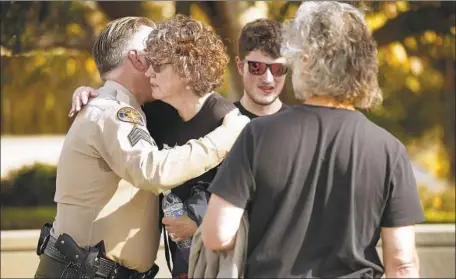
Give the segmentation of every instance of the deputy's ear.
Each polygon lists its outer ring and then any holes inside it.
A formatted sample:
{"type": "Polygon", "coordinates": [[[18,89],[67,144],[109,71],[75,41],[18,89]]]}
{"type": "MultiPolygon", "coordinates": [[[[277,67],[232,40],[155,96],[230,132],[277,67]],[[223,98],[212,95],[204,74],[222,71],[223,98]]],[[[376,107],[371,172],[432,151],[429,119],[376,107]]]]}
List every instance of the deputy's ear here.
{"type": "Polygon", "coordinates": [[[130,61],[134,68],[141,72],[146,72],[148,68],[147,65],[147,61],[146,63],[145,57],[143,57],[139,54],[137,50],[129,50],[127,56],[128,60],[130,61]]]}

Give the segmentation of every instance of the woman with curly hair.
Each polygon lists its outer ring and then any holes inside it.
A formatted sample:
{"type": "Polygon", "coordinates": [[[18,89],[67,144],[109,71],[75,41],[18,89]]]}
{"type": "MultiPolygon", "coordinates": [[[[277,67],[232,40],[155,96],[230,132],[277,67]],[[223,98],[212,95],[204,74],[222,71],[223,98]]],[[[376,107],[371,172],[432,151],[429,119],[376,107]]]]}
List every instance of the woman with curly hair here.
{"type": "MultiPolygon", "coordinates": [[[[192,138],[199,138],[219,125],[226,114],[236,108],[232,102],[213,91],[222,84],[229,59],[221,38],[208,26],[187,16],[177,15],[160,23],[150,34],[146,43],[146,56],[150,66],[146,74],[150,79],[153,98],[164,102],[175,108],[182,119],[176,123],[162,135],[164,144],[170,146],[178,145],[192,138]]],[[[188,268],[189,249],[177,250],[176,242],[192,237],[201,221],[200,217],[189,214],[178,218],[164,217],[162,221],[172,241],[169,242],[173,263],[172,276],[181,278],[186,276],[188,268]]],[[[214,177],[217,170],[213,169],[199,177],[189,181],[173,189],[172,193],[178,196],[184,203],[191,197],[196,184],[206,187],[214,177]]]]}
{"type": "Polygon", "coordinates": [[[184,99],[198,99],[205,96],[204,101],[214,89],[221,85],[229,60],[225,47],[220,37],[209,27],[200,22],[183,15],[177,15],[159,24],[150,34],[146,44],[147,57],[151,65],[146,75],[150,78],[153,91],[154,98],[168,103],[177,109],[184,120],[190,119],[193,115],[188,115],[183,107],[184,99]]]}

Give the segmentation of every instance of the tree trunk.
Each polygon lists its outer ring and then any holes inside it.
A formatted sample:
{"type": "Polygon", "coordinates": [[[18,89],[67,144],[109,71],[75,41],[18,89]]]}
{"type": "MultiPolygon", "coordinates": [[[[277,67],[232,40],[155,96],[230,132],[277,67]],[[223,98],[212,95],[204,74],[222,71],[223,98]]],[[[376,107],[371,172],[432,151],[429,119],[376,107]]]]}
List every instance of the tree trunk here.
{"type": "Polygon", "coordinates": [[[446,59],[446,70],[444,90],[444,109],[445,115],[443,115],[442,119],[445,119],[443,124],[444,132],[443,142],[449,157],[450,164],[449,168],[449,173],[448,177],[454,184],[455,174],[455,139],[456,137],[454,125],[455,125],[455,84],[456,74],[455,69],[456,65],[455,61],[451,59],[446,59]]]}
{"type": "Polygon", "coordinates": [[[227,92],[227,97],[233,100],[239,100],[241,95],[243,94],[243,85],[241,77],[237,72],[235,61],[235,58],[238,52],[237,49],[237,45],[238,37],[242,28],[239,21],[239,16],[242,12],[239,6],[239,2],[233,1],[215,1],[213,2],[196,2],[199,6],[206,14],[211,21],[212,25],[217,33],[222,37],[227,47],[227,51],[230,58],[230,62],[228,66],[228,69],[230,73],[230,84],[231,92],[227,92]]]}

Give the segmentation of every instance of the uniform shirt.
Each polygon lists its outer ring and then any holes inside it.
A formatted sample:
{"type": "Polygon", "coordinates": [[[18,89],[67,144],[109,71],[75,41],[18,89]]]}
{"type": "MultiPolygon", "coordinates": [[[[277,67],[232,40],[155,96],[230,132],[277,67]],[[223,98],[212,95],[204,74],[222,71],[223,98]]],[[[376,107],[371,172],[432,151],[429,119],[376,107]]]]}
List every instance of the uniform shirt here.
{"type": "Polygon", "coordinates": [[[103,240],[106,247],[107,257],[128,268],[143,272],[150,269],[155,260],[159,243],[158,210],[157,194],[172,188],[217,166],[224,158],[243,126],[221,126],[200,140],[192,140],[182,146],[172,149],[159,151],[146,129],[145,117],[137,101],[125,87],[113,81],[107,81],[99,91],[99,96],[91,100],[78,114],[66,136],[58,162],[55,201],[57,205],[57,213],[52,232],[53,237],[57,237],[62,233],[67,233],[82,247],[94,245],[103,240]]]}
{"type": "MultiPolygon", "coordinates": [[[[249,111],[245,108],[244,108],[240,102],[241,101],[236,101],[234,104],[239,110],[241,113],[242,114],[252,119],[259,117],[259,115],[257,115],[249,111]]],[[[280,109],[277,113],[287,110],[290,107],[286,104],[282,103],[282,105],[280,109]]]]}
{"type": "Polygon", "coordinates": [[[218,170],[209,190],[237,207],[244,208],[250,204],[249,216],[250,226],[248,241],[248,254],[245,278],[334,278],[338,277],[355,278],[380,278],[384,271],[375,247],[379,239],[381,227],[391,227],[411,225],[425,221],[417,190],[417,186],[405,147],[390,134],[370,121],[360,112],[342,109],[304,105],[297,105],[280,114],[262,117],[254,120],[246,126],[227,158],[218,170]]]}

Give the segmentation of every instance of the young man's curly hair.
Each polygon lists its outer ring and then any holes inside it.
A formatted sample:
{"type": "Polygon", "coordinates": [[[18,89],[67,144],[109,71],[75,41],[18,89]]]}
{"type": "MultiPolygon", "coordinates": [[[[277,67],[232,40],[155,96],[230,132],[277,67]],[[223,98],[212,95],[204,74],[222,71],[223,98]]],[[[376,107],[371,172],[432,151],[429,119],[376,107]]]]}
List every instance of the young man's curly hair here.
{"type": "Polygon", "coordinates": [[[263,52],[275,59],[281,56],[280,51],[281,44],[282,38],[281,31],[282,25],[278,22],[273,20],[267,19],[259,19],[254,21],[247,23],[243,28],[240,35],[238,45],[239,43],[239,56],[243,59],[252,51],[258,50],[263,52]]]}
{"type": "Polygon", "coordinates": [[[211,27],[204,24],[187,16],[179,14],[160,23],[150,34],[146,43],[146,51],[149,58],[154,62],[159,63],[163,61],[172,63],[174,69],[177,73],[195,93],[201,96],[212,91],[222,84],[224,75],[229,61],[229,57],[226,52],[226,48],[220,36],[216,34],[211,27]]]}

